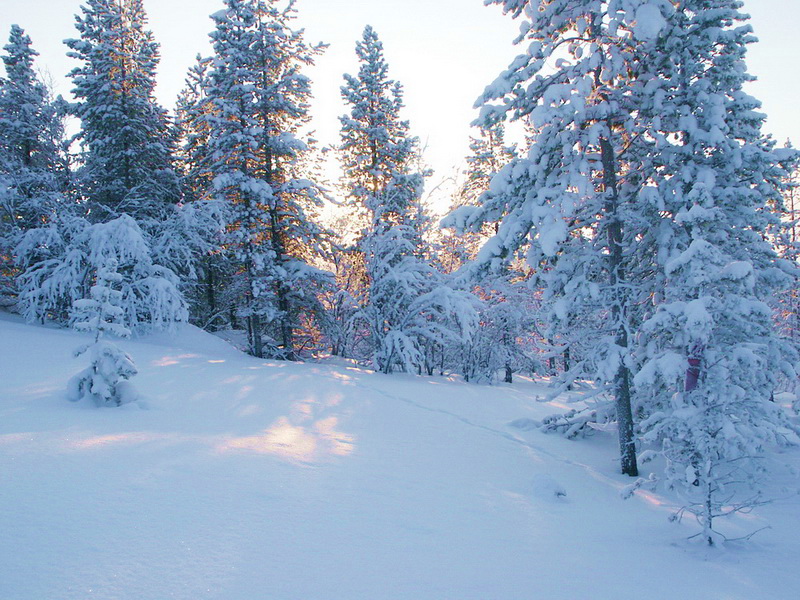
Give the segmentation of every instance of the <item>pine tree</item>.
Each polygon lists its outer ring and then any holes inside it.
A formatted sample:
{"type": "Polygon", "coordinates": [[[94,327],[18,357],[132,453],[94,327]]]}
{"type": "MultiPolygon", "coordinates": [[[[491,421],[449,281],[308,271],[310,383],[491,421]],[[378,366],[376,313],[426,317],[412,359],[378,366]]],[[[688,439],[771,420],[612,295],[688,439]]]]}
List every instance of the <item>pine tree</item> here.
{"type": "Polygon", "coordinates": [[[185,82],[185,86],[178,98],[176,106],[176,125],[178,130],[179,146],[177,152],[178,163],[182,177],[184,202],[200,199],[206,196],[211,188],[213,176],[210,169],[212,162],[209,145],[211,122],[214,106],[207,94],[212,59],[197,55],[195,64],[189,69],[185,82]]]}
{"type": "MultiPolygon", "coordinates": [[[[513,372],[533,364],[521,346],[523,340],[527,341],[533,328],[534,306],[532,291],[527,289],[519,264],[496,273],[483,273],[478,277],[469,280],[473,293],[480,299],[479,318],[480,326],[468,343],[454,348],[456,360],[454,365],[468,381],[493,381],[501,368],[504,372],[504,382],[513,382],[513,372]]],[[[484,129],[479,127],[477,136],[470,136],[470,154],[466,159],[467,167],[463,173],[465,177],[453,200],[450,213],[442,222],[442,227],[451,228],[460,220],[462,212],[469,214],[480,204],[482,195],[488,192],[492,178],[516,156],[516,148],[505,145],[505,131],[501,122],[484,129]]],[[[442,258],[448,272],[454,271],[475,260],[481,247],[496,231],[498,223],[487,220],[477,232],[450,229],[443,239],[442,258]]]]}
{"type": "Polygon", "coordinates": [[[82,121],[79,136],[83,149],[82,166],[78,174],[82,194],[89,202],[89,213],[93,221],[101,221],[128,213],[144,224],[148,230],[155,228],[169,206],[179,200],[179,180],[171,163],[175,140],[166,113],[154,100],[155,73],[159,58],[158,45],[146,28],[147,17],[141,0],[87,0],[81,15],[75,17],[80,38],[65,41],[71,51],[68,55],[83,62],[70,73],[74,85],[73,94],[77,100],[71,111],[82,121]]]}
{"type": "MultiPolygon", "coordinates": [[[[517,149],[505,145],[505,133],[502,123],[497,123],[487,129],[479,128],[477,136],[470,136],[470,154],[466,159],[466,168],[463,172],[464,178],[453,198],[450,215],[443,221],[443,227],[451,227],[459,219],[459,209],[466,207],[469,213],[471,207],[479,205],[481,195],[488,191],[492,177],[514,158],[517,149]]],[[[450,233],[443,240],[443,261],[447,272],[453,272],[468,262],[475,259],[482,244],[495,232],[496,223],[487,223],[481,232],[467,232],[463,231],[450,233]]]]}
{"type": "MultiPolygon", "coordinates": [[[[784,188],[783,194],[785,214],[787,227],[778,237],[777,244],[780,257],[796,264],[800,258],[800,166],[795,165],[794,169],[783,178],[784,188]]],[[[776,300],[777,322],[781,333],[795,344],[800,343],[800,290],[796,279],[793,285],[782,292],[776,300]]],[[[791,145],[787,142],[786,149],[791,149],[791,145]]]]}
{"type": "Polygon", "coordinates": [[[183,89],[178,96],[176,107],[176,125],[178,144],[176,163],[181,176],[182,202],[177,205],[154,242],[156,256],[181,276],[182,287],[190,304],[192,321],[202,327],[214,330],[231,324],[225,314],[234,300],[225,298],[235,267],[223,250],[225,225],[230,221],[228,206],[213,195],[213,160],[209,143],[215,104],[207,97],[212,59],[197,55],[195,64],[189,69],[183,89]]]}
{"type": "Polygon", "coordinates": [[[647,399],[649,418],[642,423],[645,441],[654,443],[666,459],[666,482],[681,491],[688,504],[681,510],[693,513],[703,527],[702,538],[711,546],[723,538],[714,530],[714,518],[749,509],[762,500],[760,492],[766,450],[784,443],[789,424],[783,411],[772,401],[780,377],[797,378],[792,365],[798,359],[794,347],[777,335],[769,301],[797,278],[796,264],[779,260],[768,238],[777,239],[784,226],[780,219],[787,169],[798,155],[790,149],[774,149],[774,142],[760,132],[763,121],[758,102],[742,90],[749,79],[744,63],[746,47],[754,39],[736,0],[685,0],[665,15],[659,39],[668,56],[649,85],[659,100],[659,135],[655,140],[659,178],[649,195],[662,217],[658,239],[659,270],[663,273],[662,298],[655,313],[641,325],[649,343],[641,350],[645,363],[635,380],[637,394],[647,399]]]}
{"type": "Polygon", "coordinates": [[[572,348],[576,331],[583,340],[578,372],[613,383],[619,425],[623,473],[635,474],[631,403],[640,417],[644,444],[656,444],[667,461],[666,480],[687,494],[687,509],[699,517],[706,541],[714,544],[713,518],[728,511],[753,506],[760,456],[769,445],[779,443],[785,419],[769,398],[781,371],[792,377],[793,350],[775,335],[765,298],[792,279],[794,268],[777,260],[769,239],[778,234],[781,184],[791,152],[774,150],[772,141],[761,135],[758,102],[741,90],[748,77],[742,60],[751,29],[735,25],[743,20],[737,0],[683,0],[674,4],[648,0],[623,4],[611,0],[553,1],[535,11],[526,3],[507,0],[505,10],[529,18],[522,37],[532,41],[528,49],[484,96],[503,103],[483,107],[483,118],[490,123],[507,113],[532,120],[535,133],[529,155],[501,171],[478,214],[466,217],[475,227],[496,213],[505,215],[497,235],[482,251],[484,263],[503,263],[526,241],[532,242],[527,259],[538,268],[550,312],[550,332],[561,334],[572,348]],[[543,72],[544,63],[563,47],[568,54],[557,59],[555,72],[543,72]]]}
{"type": "Polygon", "coordinates": [[[315,260],[324,251],[324,234],[308,215],[309,209],[320,202],[318,187],[299,173],[300,157],[308,147],[298,136],[300,128],[308,119],[310,80],[302,74],[302,67],[311,64],[324,47],[307,45],[302,32],[290,28],[295,15],[294,2],[281,9],[276,0],[225,0],[226,8],[213,16],[217,29],[211,34],[215,53],[207,94],[213,106],[209,118],[212,125],[209,143],[213,159],[212,167],[214,194],[228,203],[231,211],[227,244],[233,251],[241,273],[235,285],[241,297],[238,313],[247,319],[251,353],[264,357],[263,336],[268,324],[275,340],[270,355],[295,359],[294,333],[301,314],[311,314],[322,310],[317,297],[329,276],[312,266],[315,260]]]}
{"type": "Polygon", "coordinates": [[[537,8],[518,0],[496,0],[515,17],[525,14],[527,20],[518,41],[530,42],[527,49],[484,95],[481,121],[485,128],[508,116],[529,121],[534,139],[527,156],[514,160],[496,176],[478,211],[460,216],[475,230],[502,217],[496,236],[480,251],[479,262],[497,267],[511,260],[521,246],[528,245],[527,261],[538,272],[534,283],[543,285],[548,339],[561,338],[567,345],[580,338],[586,351],[560,382],[564,390],[577,375],[600,381],[614,398],[620,437],[621,471],[627,475],[637,475],[631,391],[632,348],[630,335],[642,318],[649,290],[643,285],[631,285],[649,265],[633,263],[636,257],[647,257],[652,233],[644,219],[650,215],[639,209],[641,170],[636,162],[647,155],[651,124],[641,112],[653,52],[653,35],[661,22],[656,3],[643,1],[624,6],[611,0],[555,0],[537,8]],[[554,71],[544,68],[551,58],[556,61],[554,71]],[[565,49],[566,57],[555,55],[565,49]]]}
{"type": "Polygon", "coordinates": [[[7,76],[0,80],[0,268],[2,272],[2,295],[14,296],[16,290],[13,281],[15,247],[24,231],[46,224],[60,203],[64,183],[66,166],[61,149],[63,127],[58,101],[52,100],[47,88],[36,75],[33,64],[37,52],[32,48],[30,39],[18,25],[13,26],[2,58],[7,76]]]}
{"type": "MultiPolygon", "coordinates": [[[[342,142],[340,148],[348,196],[352,202],[352,218],[365,226],[356,243],[363,260],[365,286],[360,314],[368,328],[372,346],[371,358],[375,369],[385,373],[395,370],[420,371],[424,362],[425,348],[433,344],[441,344],[441,336],[453,332],[446,325],[447,318],[453,316],[464,324],[473,322],[474,317],[469,298],[445,286],[440,274],[428,263],[423,244],[425,220],[420,201],[423,183],[423,173],[414,168],[418,157],[418,140],[410,135],[408,122],[401,119],[402,89],[399,83],[389,79],[382,44],[374,30],[368,25],[355,49],[361,66],[357,76],[345,75],[342,97],[350,107],[350,114],[340,118],[342,142]]],[[[461,330],[468,331],[472,325],[466,325],[461,330]]]]}

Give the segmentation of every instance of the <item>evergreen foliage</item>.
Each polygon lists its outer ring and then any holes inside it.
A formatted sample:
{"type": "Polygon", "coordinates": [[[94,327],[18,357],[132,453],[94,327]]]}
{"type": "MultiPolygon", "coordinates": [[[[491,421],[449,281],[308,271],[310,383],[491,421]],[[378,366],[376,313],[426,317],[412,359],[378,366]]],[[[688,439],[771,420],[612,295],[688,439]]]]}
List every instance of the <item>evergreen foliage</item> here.
{"type": "Polygon", "coordinates": [[[211,35],[215,53],[206,96],[211,105],[207,118],[211,126],[209,139],[213,193],[228,204],[230,212],[226,247],[232,251],[239,273],[232,285],[238,291],[238,315],[247,319],[251,354],[265,356],[263,335],[268,325],[271,336],[269,355],[290,359],[295,358],[295,332],[301,315],[320,312],[319,293],[329,282],[329,275],[313,266],[315,259],[325,253],[325,233],[309,218],[309,210],[320,203],[320,188],[297,172],[300,158],[308,147],[297,134],[307,120],[311,81],[301,72],[324,48],[305,43],[303,32],[290,28],[295,14],[293,2],[282,8],[276,0],[226,0],[224,10],[212,15],[217,27],[211,35]]]}
{"type": "Polygon", "coordinates": [[[77,173],[81,196],[87,200],[89,218],[94,222],[112,219],[123,214],[133,215],[148,229],[154,229],[170,205],[179,201],[179,180],[173,167],[174,139],[166,112],[154,100],[155,74],[159,58],[158,45],[146,27],[147,19],[142,0],[88,0],[75,20],[80,38],[66,40],[70,56],[83,62],[70,73],[74,86],[73,93],[77,101],[72,106],[72,113],[82,121],[78,138],[82,144],[81,167],[77,173]]]}
{"type": "Polygon", "coordinates": [[[739,0],[487,0],[521,21],[522,53],[482,95],[463,184],[455,192],[446,235],[434,232],[423,194],[426,176],[418,140],[403,117],[403,87],[390,77],[381,41],[369,25],[355,46],[359,72],[345,76],[341,94],[349,112],[340,119],[343,202],[335,233],[319,225],[326,195],[322,156],[310,133],[311,80],[304,74],[326,47],[309,44],[295,24],[295,0],[227,0],[213,16],[212,57],[198,56],[178,99],[174,123],[153,97],[160,49],[149,30],[142,0],[87,0],[75,22],[79,36],[65,42],[80,65],[71,72],[75,103],[54,98],[34,70],[35,51],[23,29],[14,24],[1,56],[6,74],[0,81],[0,302],[31,321],[67,323],[94,338],[76,354],[89,356],[90,365],[69,382],[69,397],[117,406],[135,400],[133,360],[108,340],[190,319],[205,328],[245,331],[252,355],[293,360],[323,348],[371,364],[377,372],[455,373],[472,382],[512,381],[514,372],[542,373],[546,359],[556,395],[580,385],[589,408],[547,418],[541,428],[575,435],[593,430],[619,430],[621,473],[637,476],[638,462],[657,458],[666,468],[630,485],[624,493],[664,484],[685,498],[675,517],[693,514],[708,545],[722,541],[715,519],[765,502],[760,492],[771,450],[796,441],[799,430],[774,397],[797,382],[797,152],[764,136],[759,102],[746,93],[745,47],[754,40],[739,0]],[[521,122],[529,136],[524,153],[504,142],[506,120],[521,122]],[[63,139],[67,114],[80,118],[77,146],[63,139]]]}
{"type": "Polygon", "coordinates": [[[386,373],[396,370],[421,371],[425,362],[425,348],[442,343],[444,337],[457,337],[455,330],[447,326],[447,320],[453,318],[460,323],[460,335],[469,336],[474,325],[475,315],[469,296],[446,286],[441,274],[434,269],[425,256],[424,237],[425,217],[420,202],[424,174],[414,169],[418,140],[410,135],[408,122],[401,119],[402,89],[399,83],[389,78],[382,45],[372,27],[367,26],[355,49],[360,64],[358,76],[345,75],[342,97],[350,107],[350,114],[341,118],[341,154],[348,194],[353,203],[352,212],[356,221],[365,223],[356,245],[363,258],[365,284],[359,316],[367,326],[372,345],[371,360],[376,370],[386,373]]]}
{"type": "Polygon", "coordinates": [[[768,239],[777,232],[783,164],[790,153],[778,153],[760,131],[759,103],[741,90],[748,78],[742,60],[751,35],[735,0],[687,0],[673,4],[652,0],[621,2],[612,0],[554,1],[538,7],[514,0],[497,0],[510,13],[527,17],[522,36],[531,46],[486,93],[482,117],[488,125],[507,115],[529,118],[535,131],[529,155],[508,165],[494,181],[481,209],[461,217],[474,228],[499,213],[504,217],[497,234],[479,254],[482,264],[503,264],[526,242],[529,260],[546,292],[548,337],[560,336],[570,348],[578,336],[584,341],[578,365],[565,374],[608,382],[615,397],[623,472],[635,475],[633,412],[643,417],[643,442],[659,444],[668,462],[667,481],[702,493],[686,507],[698,515],[708,543],[715,543],[711,522],[727,503],[742,507],[736,486],[755,477],[757,457],[766,444],[780,441],[781,418],[768,402],[780,372],[792,375],[793,350],[776,335],[764,299],[790,280],[794,267],[778,262],[768,239]],[[557,59],[555,72],[543,67],[563,47],[569,56],[557,59]]]}
{"type": "Polygon", "coordinates": [[[19,26],[13,24],[3,58],[6,75],[0,82],[0,299],[3,304],[13,304],[16,291],[14,280],[14,249],[20,238],[25,232],[48,222],[55,211],[65,187],[66,167],[61,147],[63,128],[59,102],[51,99],[48,89],[34,72],[34,57],[38,54],[32,47],[30,39],[19,26]]]}
{"type": "Polygon", "coordinates": [[[49,318],[64,322],[68,319],[70,309],[76,301],[87,296],[94,273],[111,261],[115,261],[120,297],[118,305],[122,311],[120,322],[124,328],[139,330],[169,328],[174,322],[185,320],[187,316],[185,303],[178,289],[178,278],[170,269],[153,263],[151,257],[151,249],[146,235],[133,218],[127,214],[108,222],[91,224],[83,218],[69,216],[53,220],[48,226],[31,230],[23,238],[18,248],[19,256],[37,256],[37,260],[26,267],[20,278],[20,306],[22,314],[30,321],[43,321],[49,318]]]}

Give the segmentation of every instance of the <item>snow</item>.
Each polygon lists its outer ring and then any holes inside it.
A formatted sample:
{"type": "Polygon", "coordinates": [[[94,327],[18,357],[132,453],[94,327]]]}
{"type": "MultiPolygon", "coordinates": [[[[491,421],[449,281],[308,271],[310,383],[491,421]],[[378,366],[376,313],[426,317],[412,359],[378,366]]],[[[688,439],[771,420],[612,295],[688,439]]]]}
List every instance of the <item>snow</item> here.
{"type": "Polygon", "coordinates": [[[658,7],[653,4],[643,4],[636,9],[635,16],[635,21],[633,25],[633,30],[635,37],[641,40],[651,40],[657,37],[661,31],[667,24],[658,7]]]}
{"type": "MultiPolygon", "coordinates": [[[[115,409],[66,402],[66,383],[80,362],[71,351],[89,338],[81,333],[22,324],[18,319],[0,313],[0,560],[4,566],[0,586],[2,600],[113,598],[134,600],[191,599],[349,600],[400,599],[510,600],[591,598],[650,599],[696,598],[753,600],[797,597],[800,591],[794,564],[800,550],[800,517],[797,475],[778,477],[769,493],[777,501],[721,524],[728,536],[743,535],[769,522],[773,525],[746,543],[730,543],[715,551],[685,540],[698,530],[692,522],[667,523],[675,499],[639,489],[631,500],[621,501],[619,493],[632,479],[617,474],[615,434],[597,431],[589,440],[571,441],[520,425],[566,408],[564,396],[549,404],[534,401],[547,390],[524,378],[512,385],[476,386],[444,378],[376,374],[343,360],[303,364],[262,361],[242,354],[217,338],[184,324],[171,336],[163,333],[118,342],[140,368],[135,383],[144,400],[115,409]]],[[[796,450],[781,456],[799,467],[796,450]]]]}

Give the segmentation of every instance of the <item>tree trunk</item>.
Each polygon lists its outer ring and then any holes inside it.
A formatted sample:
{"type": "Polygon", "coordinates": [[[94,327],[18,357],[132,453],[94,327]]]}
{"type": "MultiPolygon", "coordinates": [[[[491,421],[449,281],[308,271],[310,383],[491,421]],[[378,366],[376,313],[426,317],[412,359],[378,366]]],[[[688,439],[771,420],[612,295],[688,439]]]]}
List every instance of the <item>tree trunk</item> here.
{"type": "Polygon", "coordinates": [[[294,349],[293,330],[291,322],[289,294],[284,284],[280,283],[278,289],[278,307],[281,312],[280,323],[281,336],[284,352],[284,359],[292,361],[296,360],[294,349]]]}
{"type": "Polygon", "coordinates": [[[251,331],[251,338],[252,344],[251,346],[253,355],[259,358],[263,358],[263,343],[260,319],[259,315],[254,314],[249,317],[249,327],[251,331]]]}
{"type": "MultiPolygon", "coordinates": [[[[610,140],[601,137],[600,142],[604,189],[606,196],[607,237],[609,264],[609,283],[613,294],[612,305],[612,322],[616,328],[615,343],[621,350],[622,358],[613,383],[618,424],[621,468],[622,473],[631,476],[638,476],[638,470],[636,461],[635,444],[630,389],[630,372],[625,362],[625,356],[628,345],[628,336],[626,324],[626,301],[624,289],[625,272],[622,248],[623,237],[621,219],[619,213],[619,203],[616,170],[616,158],[610,140]]],[[[609,121],[608,126],[610,132],[612,127],[609,121]]]]}
{"type": "MultiPolygon", "coordinates": [[[[212,269],[207,265],[205,282],[207,299],[209,310],[209,315],[214,316],[217,312],[216,296],[214,287],[215,283],[212,269]]],[[[208,325],[208,330],[216,332],[217,328],[213,320],[208,325]]]]}

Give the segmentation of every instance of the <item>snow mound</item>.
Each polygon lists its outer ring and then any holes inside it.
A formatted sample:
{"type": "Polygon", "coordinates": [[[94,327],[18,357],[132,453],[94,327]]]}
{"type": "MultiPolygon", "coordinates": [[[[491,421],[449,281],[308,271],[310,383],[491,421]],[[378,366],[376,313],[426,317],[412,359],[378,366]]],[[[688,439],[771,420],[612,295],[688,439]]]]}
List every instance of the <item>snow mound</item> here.
{"type": "Polygon", "coordinates": [[[538,473],[533,477],[532,484],[533,495],[539,499],[551,502],[566,502],[567,493],[564,486],[549,474],[545,473],[538,473]]]}

